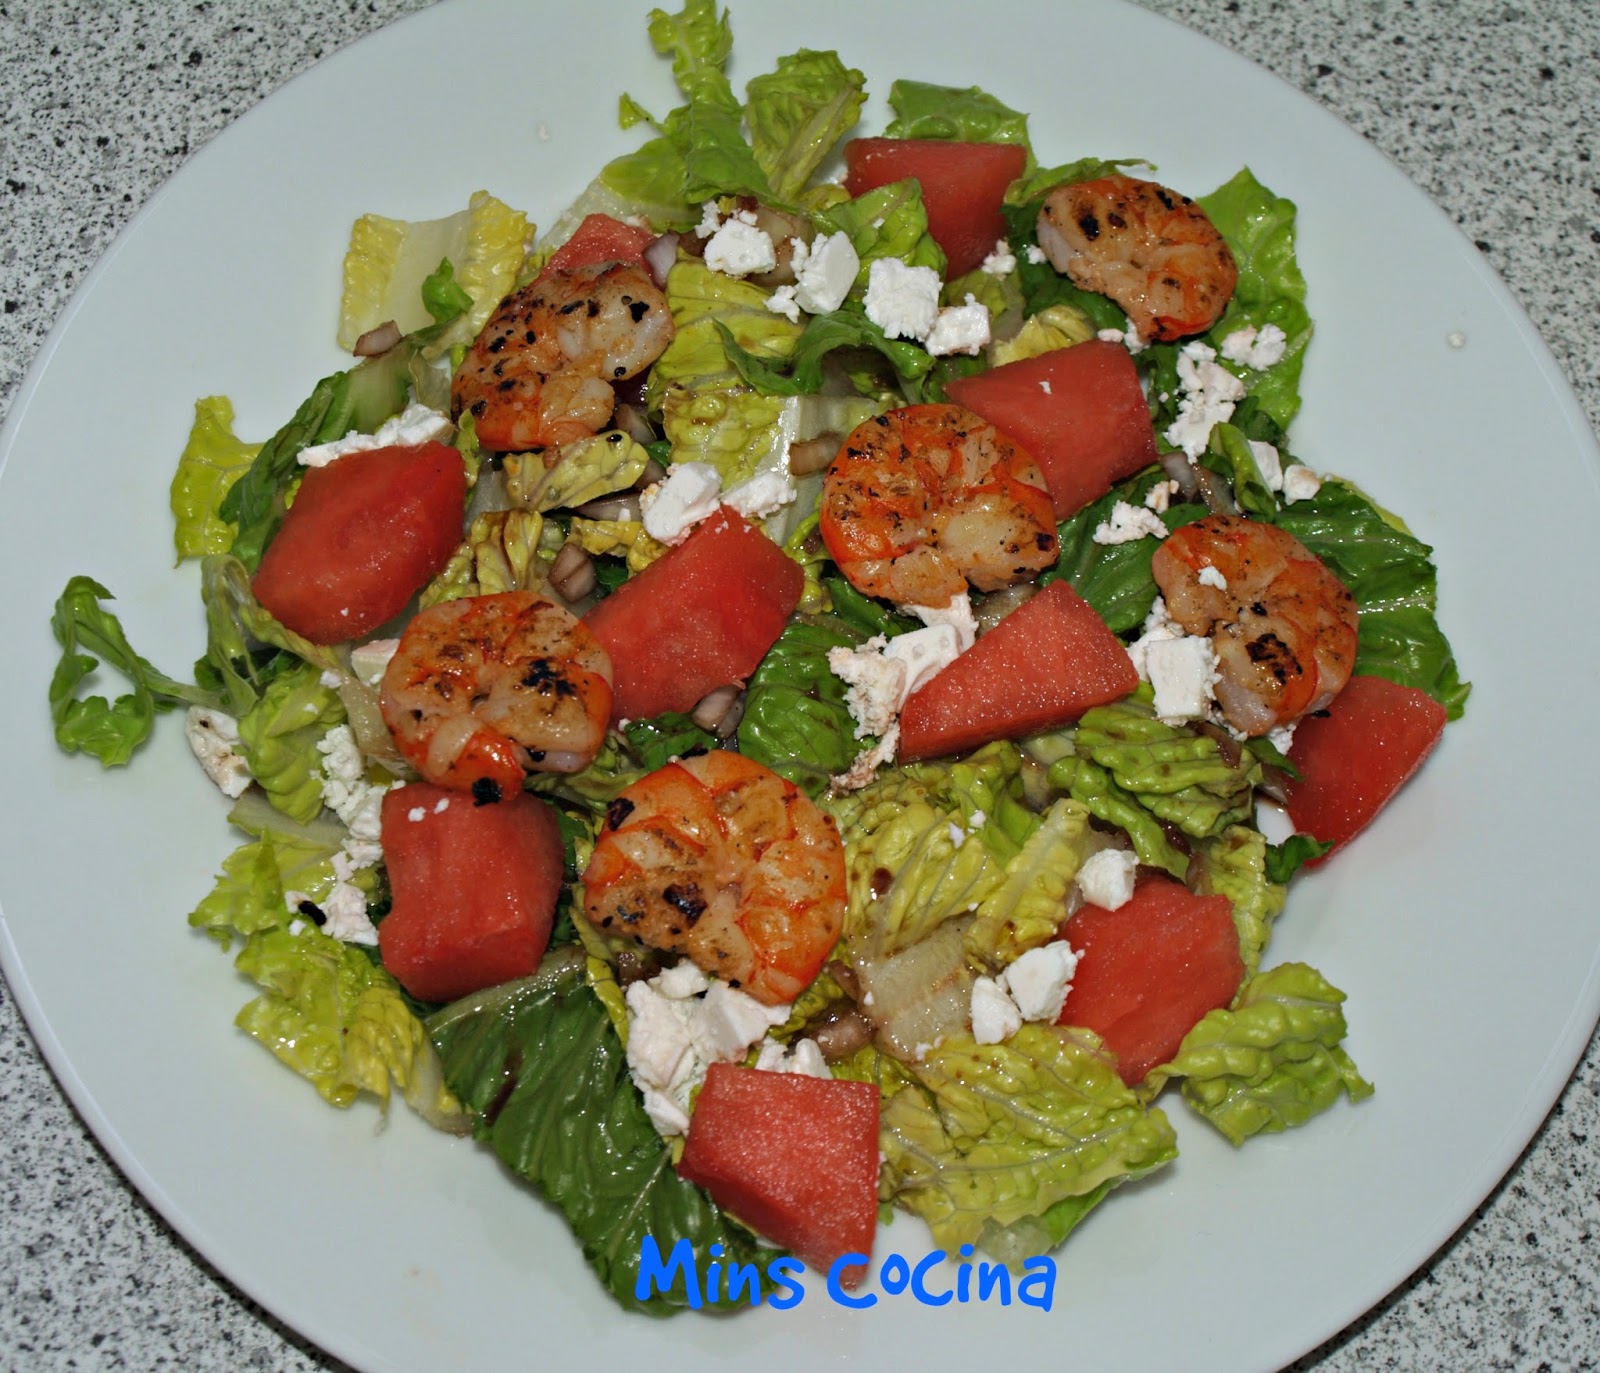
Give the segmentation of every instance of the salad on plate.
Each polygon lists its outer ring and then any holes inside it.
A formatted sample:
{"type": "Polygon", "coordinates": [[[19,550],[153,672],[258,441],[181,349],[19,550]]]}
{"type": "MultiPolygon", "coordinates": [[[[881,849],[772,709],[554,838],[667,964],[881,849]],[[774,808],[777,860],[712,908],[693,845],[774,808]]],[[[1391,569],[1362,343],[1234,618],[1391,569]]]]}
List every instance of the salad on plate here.
{"type": "Polygon", "coordinates": [[[198,561],[208,644],[189,681],[168,676],[130,646],[94,579],[74,577],[57,602],[51,708],[60,745],[120,766],[173,708],[244,839],[189,916],[260,989],[235,1022],[337,1107],[396,1093],[439,1129],[475,1136],[559,1209],[616,1301],[652,1313],[780,1294],[808,1266],[847,1292],[868,1273],[879,1228],[897,1208],[925,1220],[939,1255],[974,1257],[991,1290],[1033,1270],[1105,1198],[1175,1159],[1174,1097],[1237,1146],[1373,1092],[1344,1048],[1344,993],[1315,968],[1267,952],[1297,872],[1332,860],[1422,763],[1468,696],[1436,614],[1431,550],[1361,489],[1297,460],[1290,436],[1312,324],[1295,252],[1295,209],[1247,171],[1193,200],[1134,156],[1051,163],[1020,114],[990,92],[894,82],[882,136],[856,137],[866,82],[835,53],[801,50],[734,91],[729,20],[708,0],[649,20],[685,102],[661,117],[622,97],[621,120],[649,131],[544,232],[488,191],[434,222],[363,216],[350,233],[337,338],[354,356],[262,444],[236,437],[227,398],[201,398],[171,486],[177,555],[198,561]],[[84,693],[101,662],[132,684],[117,700],[84,693]]]}

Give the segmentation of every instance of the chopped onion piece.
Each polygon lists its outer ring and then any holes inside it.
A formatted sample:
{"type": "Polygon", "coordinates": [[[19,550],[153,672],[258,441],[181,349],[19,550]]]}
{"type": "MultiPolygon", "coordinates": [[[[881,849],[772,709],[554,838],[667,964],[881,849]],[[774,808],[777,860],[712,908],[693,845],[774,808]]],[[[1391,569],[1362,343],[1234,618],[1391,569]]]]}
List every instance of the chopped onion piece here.
{"type": "Polygon", "coordinates": [[[568,601],[577,601],[590,594],[596,585],[595,567],[587,552],[578,544],[569,542],[562,547],[550,569],[548,580],[552,587],[568,601]]]}
{"type": "Polygon", "coordinates": [[[400,342],[403,336],[395,321],[389,320],[362,334],[357,340],[352,350],[353,356],[364,357],[371,357],[383,354],[400,342]]]}

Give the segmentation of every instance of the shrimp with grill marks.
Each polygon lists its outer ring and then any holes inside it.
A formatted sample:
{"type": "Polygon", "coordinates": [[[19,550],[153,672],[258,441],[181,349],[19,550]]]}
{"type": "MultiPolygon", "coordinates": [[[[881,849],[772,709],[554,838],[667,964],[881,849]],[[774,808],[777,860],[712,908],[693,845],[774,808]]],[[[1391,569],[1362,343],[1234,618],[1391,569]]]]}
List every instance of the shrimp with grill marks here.
{"type": "Polygon", "coordinates": [[[1059,186],[1048,194],[1037,221],[1038,242],[1054,268],[1085,290],[1103,294],[1121,306],[1143,340],[1168,341],[1208,330],[1222,314],[1237,285],[1238,271],[1231,249],[1203,209],[1189,198],[1156,183],[1122,175],[1059,186]]]}
{"type": "Polygon", "coordinates": [[[531,451],[578,441],[600,431],[611,418],[616,404],[612,383],[634,377],[649,367],[669,345],[676,330],[664,295],[642,264],[614,261],[563,271],[549,271],[508,297],[491,316],[459,367],[451,390],[455,413],[473,415],[477,439],[484,448],[497,451],[531,451]]]}
{"type": "Polygon", "coordinates": [[[379,709],[402,755],[428,782],[469,790],[486,801],[521,790],[527,771],[578,772],[592,762],[604,739],[612,705],[612,667],[608,654],[580,619],[532,591],[520,591],[446,601],[422,610],[408,623],[382,680],[379,709]]]}
{"type": "Polygon", "coordinates": [[[930,403],[897,409],[862,423],[847,438],[825,474],[819,526],[830,555],[856,589],[901,603],[943,607],[972,585],[987,592],[1031,578],[1054,563],[1058,552],[1053,500],[1033,458],[995,426],[962,406],[930,403]]]}
{"type": "Polygon", "coordinates": [[[844,850],[835,822],[791,783],[737,752],[718,750],[682,757],[629,786],[612,802],[583,877],[585,915],[594,926],[612,936],[630,936],[657,950],[682,954],[702,969],[772,1006],[792,1001],[816,978],[840,937],[847,899],[844,850]]]}
{"type": "Polygon", "coordinates": [[[1287,531],[1246,517],[1218,514],[1181,527],[1166,538],[1154,554],[1151,571],[1166,601],[1169,616],[1189,634],[1209,635],[1217,658],[1216,698],[1229,724],[1247,736],[1259,736],[1328,705],[1349,679],[1356,659],[1358,620],[1354,597],[1325,564],[1287,531]]]}

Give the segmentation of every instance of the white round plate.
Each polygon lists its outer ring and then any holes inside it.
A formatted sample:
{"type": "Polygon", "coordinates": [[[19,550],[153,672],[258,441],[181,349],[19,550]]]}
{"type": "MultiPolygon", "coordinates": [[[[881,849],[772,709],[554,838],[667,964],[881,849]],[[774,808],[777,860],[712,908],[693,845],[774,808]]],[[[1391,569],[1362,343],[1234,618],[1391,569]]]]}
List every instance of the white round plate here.
{"type": "MultiPolygon", "coordinates": [[[[0,840],[4,970],[52,1067],[113,1158],[162,1213],[232,1281],[311,1339],[362,1370],[427,1370],[580,1359],[599,1367],[688,1367],[706,1360],[807,1371],[833,1361],[953,1367],[1004,1350],[1070,1351],[1075,1367],[1128,1361],[1173,1371],[1273,1369],[1337,1331],[1430,1256],[1510,1166],[1557,1096],[1600,1011],[1586,875],[1596,735],[1558,707],[1552,683],[1600,681],[1595,636],[1570,632],[1567,587],[1600,581],[1591,535],[1600,512],[1594,440],[1544,347],[1470,244],[1372,148],[1287,86],[1191,32],[1132,8],[992,0],[979,25],[953,4],[819,1],[783,12],[734,6],[736,84],[798,47],[834,48],[870,77],[869,128],[880,125],[891,78],[980,85],[1030,114],[1040,156],[1145,155],[1171,185],[1201,192],[1245,165],[1301,209],[1300,249],[1316,327],[1294,450],[1315,467],[1350,475],[1438,548],[1443,622],[1474,689],[1466,717],[1375,827],[1325,869],[1297,882],[1269,958],[1310,960],[1349,993],[1350,1048],[1378,1095],[1234,1152],[1172,1102],[1184,1154],[1175,1166],[1103,1206],[1061,1252],[1053,1310],[884,1298],[866,1312],[838,1307],[813,1273],[796,1309],[655,1321],[621,1314],[592,1281],[559,1219],[475,1145],[430,1134],[403,1110],[336,1112],[230,1027],[250,989],[184,920],[233,840],[171,717],[129,768],[108,772],[55,749],[46,711],[52,599],[76,572],[104,581],[135,647],[176,676],[202,651],[204,628],[192,569],[172,570],[166,488],[198,396],[231,395],[243,436],[269,435],[340,357],[333,343],[343,244],[357,214],[436,218],[484,187],[549,223],[607,159],[639,142],[615,126],[622,88],[659,113],[676,103],[667,65],[651,56],[638,0],[597,11],[524,0],[468,0],[418,14],[330,58],[252,111],[185,166],[86,280],[33,368],[0,449],[0,641],[7,645],[0,737],[14,796],[0,840]],[[1073,55],[1125,53],[1139,68],[1135,102],[1124,66],[1073,55]],[[1539,500],[1536,519],[1509,514],[1517,493],[1539,500]]],[[[926,1254],[927,1232],[905,1218],[880,1234],[879,1253],[926,1254]]]]}

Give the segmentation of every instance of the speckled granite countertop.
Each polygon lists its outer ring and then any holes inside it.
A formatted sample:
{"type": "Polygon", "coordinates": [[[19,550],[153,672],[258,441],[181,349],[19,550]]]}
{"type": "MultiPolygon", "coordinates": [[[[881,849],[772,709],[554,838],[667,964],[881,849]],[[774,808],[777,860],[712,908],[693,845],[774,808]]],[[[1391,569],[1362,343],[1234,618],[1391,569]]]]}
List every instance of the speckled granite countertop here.
{"type": "MultiPolygon", "coordinates": [[[[1324,104],[1393,158],[1473,239],[1520,299],[1572,382],[1592,423],[1600,418],[1600,171],[1592,160],[1600,124],[1600,5],[1591,0],[1403,1],[1143,0],[1260,63],[1324,104]]],[[[0,413],[80,279],[136,210],[191,152],[289,77],[342,45],[417,7],[422,0],[232,0],[104,5],[89,0],[0,0],[0,172],[0,413]]],[[[0,986],[0,1365],[7,1369],[315,1370],[340,1368],[232,1289],[129,1189],[67,1104],[36,1051],[7,991],[0,986]]],[[[1578,1369],[1600,1363],[1600,1054],[1593,1043],[1561,1101],[1511,1175],[1451,1242],[1396,1293],[1296,1369],[1578,1369]]]]}

